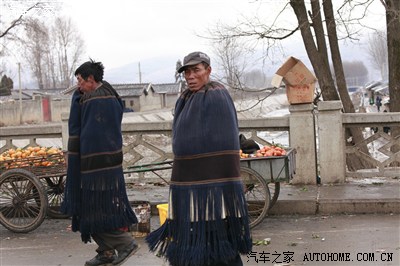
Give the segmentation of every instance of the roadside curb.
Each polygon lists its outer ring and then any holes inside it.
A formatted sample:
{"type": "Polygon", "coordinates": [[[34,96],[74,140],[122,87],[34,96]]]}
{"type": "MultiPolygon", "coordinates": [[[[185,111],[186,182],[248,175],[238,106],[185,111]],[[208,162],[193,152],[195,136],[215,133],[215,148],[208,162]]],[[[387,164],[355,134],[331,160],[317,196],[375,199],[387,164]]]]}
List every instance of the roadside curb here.
{"type": "Polygon", "coordinates": [[[400,200],[387,198],[388,199],[355,199],[333,200],[320,200],[319,202],[310,200],[282,200],[277,202],[270,210],[268,214],[271,215],[311,215],[350,214],[387,214],[391,213],[400,214],[400,200]]]}
{"type": "Polygon", "coordinates": [[[400,213],[400,199],[385,198],[387,199],[356,199],[334,200],[320,200],[319,205],[318,214],[379,214],[400,213]]]}
{"type": "MultiPolygon", "coordinates": [[[[400,181],[396,181],[379,184],[364,184],[350,183],[331,185],[301,185],[281,184],[280,194],[276,203],[269,210],[268,215],[274,216],[285,215],[319,215],[342,214],[400,214],[400,181]]],[[[147,190],[147,194],[141,194],[139,190],[133,189],[130,196],[131,199],[141,199],[149,202],[151,206],[151,215],[158,215],[157,205],[167,203],[168,195],[168,187],[158,189],[151,193],[152,189],[147,190]]]]}
{"type": "Polygon", "coordinates": [[[345,184],[334,185],[302,186],[286,185],[281,188],[280,198],[270,210],[269,215],[309,215],[350,214],[387,214],[391,213],[400,214],[400,182],[392,182],[387,184],[373,185],[345,184]]]}

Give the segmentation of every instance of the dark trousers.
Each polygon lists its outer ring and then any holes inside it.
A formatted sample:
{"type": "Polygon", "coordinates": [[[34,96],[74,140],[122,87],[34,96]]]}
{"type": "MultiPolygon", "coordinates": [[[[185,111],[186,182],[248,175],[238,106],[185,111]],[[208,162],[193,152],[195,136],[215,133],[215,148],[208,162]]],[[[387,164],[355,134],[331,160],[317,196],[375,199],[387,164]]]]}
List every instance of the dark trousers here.
{"type": "Polygon", "coordinates": [[[100,233],[92,234],[92,237],[98,246],[99,247],[95,250],[99,253],[102,253],[103,251],[112,250],[122,250],[132,243],[132,241],[135,241],[130,232],[120,231],[122,230],[117,230],[115,231],[100,233]]]}

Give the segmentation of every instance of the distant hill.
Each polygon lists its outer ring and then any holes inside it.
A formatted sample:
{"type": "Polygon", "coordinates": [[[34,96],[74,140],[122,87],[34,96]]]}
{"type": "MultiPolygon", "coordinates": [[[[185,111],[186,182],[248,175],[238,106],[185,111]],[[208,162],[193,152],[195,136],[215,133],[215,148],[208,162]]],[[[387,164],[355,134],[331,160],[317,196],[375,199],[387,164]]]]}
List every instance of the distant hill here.
{"type": "MultiPolygon", "coordinates": [[[[168,83],[175,82],[175,76],[176,62],[183,59],[173,55],[171,56],[156,57],[137,61],[115,68],[105,69],[105,80],[114,83],[140,83],[139,64],[140,61],[141,83],[168,83]]],[[[290,42],[287,46],[285,55],[280,54],[275,55],[273,59],[266,59],[265,65],[261,65],[262,57],[259,53],[260,57],[254,67],[257,69],[257,65],[268,77],[272,76],[275,72],[285,60],[288,56],[293,56],[303,61],[311,69],[311,65],[304,50],[303,45],[298,42],[290,42]]],[[[368,69],[370,80],[375,80],[379,79],[379,74],[376,70],[372,69],[368,56],[360,46],[350,45],[341,47],[342,61],[362,61],[368,69]]],[[[37,83],[33,81],[32,76],[27,69],[22,77],[22,88],[32,89],[37,87],[37,83]]],[[[14,81],[18,80],[16,69],[11,77],[14,81]]],[[[217,73],[219,66],[213,65],[213,74],[217,73]]],[[[14,82],[14,89],[18,89],[18,84],[14,82]]]]}
{"type": "Polygon", "coordinates": [[[139,71],[141,74],[141,83],[149,83],[147,82],[155,83],[168,83],[175,82],[174,74],[175,74],[176,63],[180,58],[166,57],[158,57],[156,58],[148,59],[140,61],[140,72],[139,70],[139,60],[126,65],[117,68],[109,69],[105,69],[105,74],[104,79],[111,83],[140,83],[140,76],[139,71]]]}

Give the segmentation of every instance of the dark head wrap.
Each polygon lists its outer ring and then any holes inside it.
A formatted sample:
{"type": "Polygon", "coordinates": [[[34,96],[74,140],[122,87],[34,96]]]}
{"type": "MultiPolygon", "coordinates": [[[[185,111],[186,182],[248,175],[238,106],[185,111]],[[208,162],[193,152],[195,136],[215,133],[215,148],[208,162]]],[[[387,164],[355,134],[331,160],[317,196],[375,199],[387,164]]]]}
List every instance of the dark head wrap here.
{"type": "Polygon", "coordinates": [[[158,250],[159,254],[166,257],[172,265],[184,265],[197,266],[233,260],[239,253],[246,254],[251,251],[252,244],[249,230],[247,206],[244,195],[243,185],[240,178],[240,165],[238,127],[235,107],[227,90],[220,84],[216,82],[211,82],[198,91],[185,90],[176,103],[173,125],[173,151],[175,156],[173,166],[170,188],[169,208],[167,221],[157,230],[151,233],[146,239],[152,252],[158,250]]]}

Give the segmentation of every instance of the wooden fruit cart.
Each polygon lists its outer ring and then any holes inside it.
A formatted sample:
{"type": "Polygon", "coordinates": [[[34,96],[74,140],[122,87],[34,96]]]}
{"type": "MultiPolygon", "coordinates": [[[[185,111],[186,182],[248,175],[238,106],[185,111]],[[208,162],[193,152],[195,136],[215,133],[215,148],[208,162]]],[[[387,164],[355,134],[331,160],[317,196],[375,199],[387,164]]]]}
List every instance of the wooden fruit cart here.
{"type": "MultiPolygon", "coordinates": [[[[66,175],[66,163],[63,153],[38,157],[10,160],[0,162],[0,223],[9,230],[18,233],[27,233],[39,227],[47,215],[54,218],[67,218],[59,210],[63,198],[66,175]]],[[[295,172],[295,149],[287,149],[285,155],[279,156],[242,158],[240,163],[241,176],[243,181],[250,218],[250,227],[254,227],[261,222],[278,199],[280,190],[280,182],[288,182],[292,179],[295,172]]],[[[157,171],[172,169],[173,161],[169,160],[161,162],[127,167],[124,173],[152,172],[168,183],[157,171]]]]}
{"type": "Polygon", "coordinates": [[[47,215],[54,218],[60,218],[67,217],[59,212],[59,208],[63,197],[66,175],[66,165],[63,152],[49,155],[0,161],[0,223],[9,230],[18,233],[26,233],[34,230],[41,225],[47,215]]]}
{"type": "MultiPolygon", "coordinates": [[[[286,149],[286,154],[282,156],[256,157],[246,158],[242,158],[240,162],[240,169],[245,191],[245,195],[248,205],[250,220],[250,227],[252,228],[259,224],[266,216],[270,208],[275,204],[278,199],[280,190],[280,182],[289,182],[293,177],[295,173],[295,156],[296,152],[294,148],[286,149]]],[[[128,167],[125,173],[129,173],[152,172],[162,179],[168,184],[168,181],[158,174],[157,171],[171,169],[173,164],[173,160],[166,160],[168,161],[132,166],[128,167]]]]}
{"type": "Polygon", "coordinates": [[[286,154],[281,156],[256,157],[246,158],[242,158],[240,163],[241,167],[241,175],[245,188],[245,195],[248,206],[250,221],[250,228],[254,227],[260,223],[267,215],[270,208],[275,204],[278,199],[280,191],[280,182],[288,182],[294,177],[296,166],[296,160],[295,159],[296,149],[290,148],[286,150],[286,154]]]}

